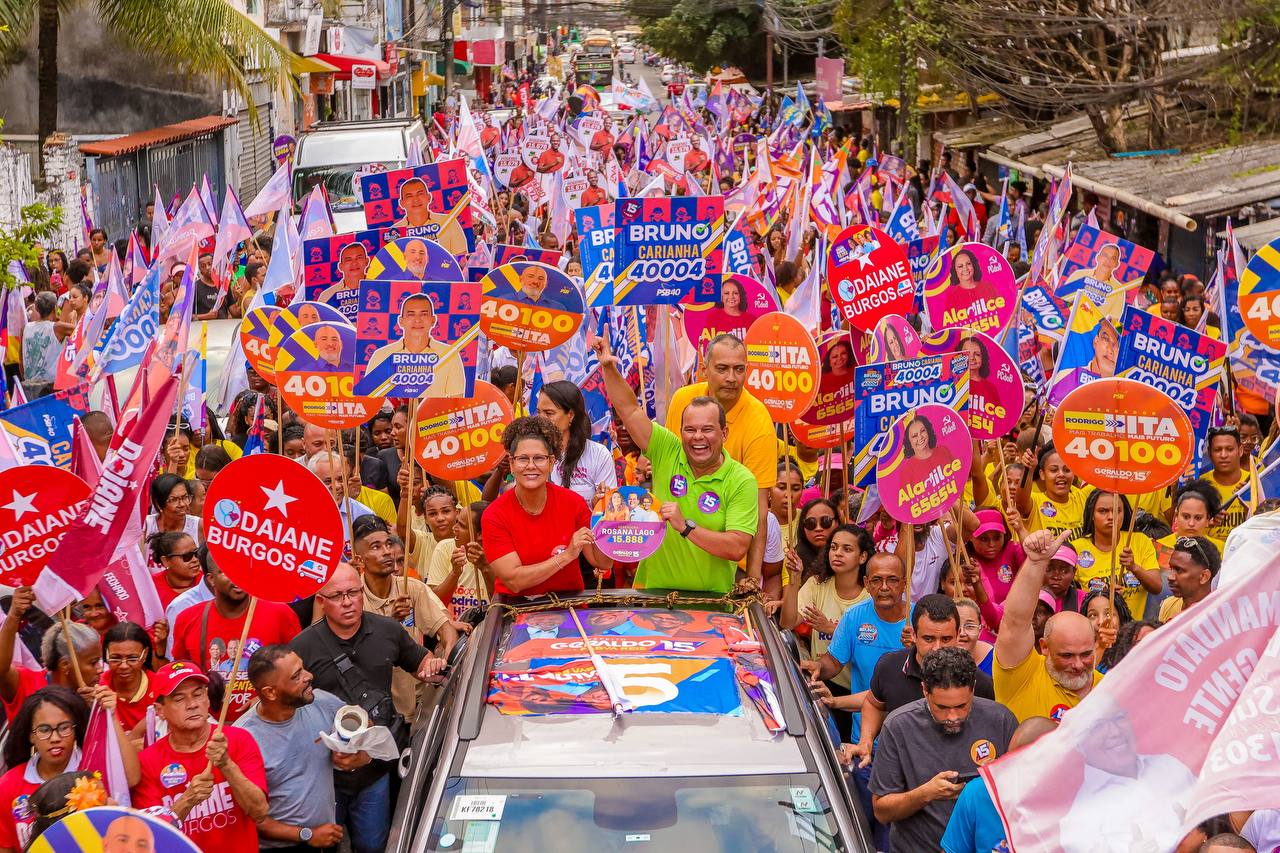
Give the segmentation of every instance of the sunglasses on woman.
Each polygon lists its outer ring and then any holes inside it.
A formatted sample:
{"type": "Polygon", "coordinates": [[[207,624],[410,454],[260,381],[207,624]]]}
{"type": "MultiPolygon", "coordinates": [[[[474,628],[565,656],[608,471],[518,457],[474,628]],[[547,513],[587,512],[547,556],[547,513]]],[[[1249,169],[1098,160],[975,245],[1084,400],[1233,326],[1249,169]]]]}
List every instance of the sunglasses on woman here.
{"type": "Polygon", "coordinates": [[[831,516],[826,516],[818,518],[812,517],[804,519],[803,524],[804,529],[811,531],[817,530],[819,528],[825,530],[834,526],[836,520],[831,516]]]}

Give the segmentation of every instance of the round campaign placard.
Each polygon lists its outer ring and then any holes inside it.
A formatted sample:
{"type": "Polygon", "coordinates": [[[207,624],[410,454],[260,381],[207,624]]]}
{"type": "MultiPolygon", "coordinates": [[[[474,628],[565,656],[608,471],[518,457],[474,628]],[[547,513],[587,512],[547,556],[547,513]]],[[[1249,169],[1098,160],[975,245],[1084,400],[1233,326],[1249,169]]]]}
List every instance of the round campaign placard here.
{"type": "Polygon", "coordinates": [[[1261,344],[1273,348],[1280,348],[1280,237],[1261,249],[1248,262],[1240,276],[1238,295],[1239,308],[1245,326],[1261,344]]]}
{"type": "Polygon", "coordinates": [[[326,321],[298,329],[278,346],[276,366],[277,382],[281,399],[307,423],[327,429],[344,429],[357,426],[369,420],[381,405],[381,399],[354,396],[354,363],[356,348],[356,332],[347,322],[326,321]]]}
{"type": "Polygon", "coordinates": [[[419,403],[416,423],[415,454],[423,468],[430,475],[449,480],[467,480],[487,474],[494,469],[504,454],[502,435],[515,416],[509,399],[495,385],[476,379],[472,397],[425,398],[419,403]]]}
{"type": "Polygon", "coordinates": [[[79,515],[92,490],[81,478],[64,469],[46,465],[23,465],[0,471],[0,582],[13,587],[28,585],[34,582],[51,558],[66,530],[79,515]]]}
{"type": "Polygon", "coordinates": [[[852,416],[856,400],[855,372],[856,360],[852,338],[846,330],[835,334],[818,348],[820,369],[817,392],[812,404],[802,417],[812,425],[838,424],[852,416]]]}
{"type": "MultiPolygon", "coordinates": [[[[114,806],[102,806],[78,810],[67,815],[42,832],[27,848],[28,853],[66,853],[70,851],[103,851],[107,853],[142,851],[149,853],[199,853],[199,848],[177,828],[142,811],[114,806]]],[[[77,789],[73,787],[72,798],[80,799],[77,789]]],[[[98,801],[105,797],[103,792],[98,792],[98,801]]],[[[83,782],[76,782],[77,787],[83,786],[83,782]]]]}
{"type": "Polygon", "coordinates": [[[868,363],[878,363],[908,360],[916,357],[921,351],[921,341],[918,331],[904,318],[897,315],[891,315],[881,318],[871,336],[871,344],[868,351],[868,363]]]}
{"type": "Polygon", "coordinates": [[[1185,412],[1164,392],[1133,379],[1108,378],[1094,380],[1071,391],[1057,408],[1052,425],[1054,445],[1074,473],[1087,483],[1097,488],[1129,495],[1144,494],[1170,485],[1185,471],[1191,456],[1194,439],[1190,422],[1185,412]]]}
{"type": "Polygon", "coordinates": [[[285,603],[314,594],[330,578],[343,554],[345,538],[343,521],[329,488],[310,470],[298,462],[277,454],[257,454],[235,460],[216,475],[206,493],[203,516],[206,545],[219,567],[237,585],[250,594],[263,599],[285,603]]]}
{"type": "Polygon", "coordinates": [[[860,331],[871,332],[881,317],[891,314],[904,315],[913,312],[914,284],[905,248],[880,229],[865,224],[846,227],[831,245],[827,260],[827,280],[833,298],[843,318],[860,331]]]}
{"type": "Polygon", "coordinates": [[[726,274],[720,286],[720,298],[718,302],[705,304],[689,304],[684,306],[683,322],[689,340],[694,343],[699,352],[704,352],[707,344],[719,334],[732,334],[742,340],[754,321],[768,312],[780,310],[776,299],[763,284],[751,277],[739,274],[726,274]]]}
{"type": "Polygon", "coordinates": [[[240,328],[240,338],[243,351],[251,367],[265,380],[274,384],[275,374],[276,346],[278,339],[273,337],[273,323],[281,309],[276,306],[264,306],[252,309],[243,319],[240,328]]]}
{"type": "Polygon", "coordinates": [[[639,486],[624,486],[607,493],[602,502],[596,507],[592,517],[592,528],[596,543],[602,552],[613,559],[628,562],[636,562],[652,555],[660,546],[667,526],[658,513],[659,503],[650,492],[639,486]]]}
{"type": "Polygon", "coordinates": [[[1006,435],[1017,425],[1024,406],[1024,388],[1021,373],[1007,352],[988,336],[968,329],[951,328],[939,331],[923,339],[921,352],[925,355],[936,355],[960,352],[967,357],[969,380],[968,424],[974,439],[996,439],[1006,435]]]}
{"type": "Polygon", "coordinates": [[[971,436],[962,416],[950,408],[934,404],[927,404],[901,416],[892,425],[876,462],[876,474],[880,498],[889,515],[900,522],[918,524],[936,520],[948,511],[962,496],[972,463],[971,436]]]}
{"type": "Polygon", "coordinates": [[[352,325],[344,315],[335,307],[319,301],[296,302],[276,313],[272,326],[274,344],[278,349],[279,343],[289,338],[297,329],[321,322],[334,322],[352,325]]]}
{"type": "MultiPolygon", "coordinates": [[[[385,244],[374,256],[367,268],[366,275],[367,279],[384,280],[431,281],[464,281],[465,277],[455,257],[439,243],[427,237],[419,236],[398,238],[385,244]]],[[[465,234],[455,218],[449,227],[457,229],[459,237],[465,242],[465,234]]]]}
{"type": "Polygon", "coordinates": [[[821,450],[833,448],[839,448],[846,442],[851,441],[854,435],[855,422],[852,417],[840,423],[821,425],[811,424],[803,420],[798,420],[791,424],[791,430],[796,441],[812,449],[821,450]]]}
{"type": "Polygon", "coordinates": [[[802,323],[789,315],[779,312],[772,312],[757,319],[748,331],[744,341],[747,351],[746,384],[751,393],[766,407],[776,422],[790,422],[799,418],[810,408],[816,395],[818,372],[818,352],[811,336],[802,323]]]}
{"type": "Polygon", "coordinates": [[[969,242],[957,245],[935,259],[925,274],[924,301],[932,326],[936,329],[963,327],[989,334],[995,334],[1008,325],[1016,308],[1017,286],[1011,266],[1005,258],[993,248],[980,243],[969,242]]]}
{"type": "Polygon", "coordinates": [[[571,279],[558,269],[542,263],[522,261],[502,265],[490,271],[481,281],[480,326],[482,332],[496,344],[520,351],[544,351],[563,344],[572,337],[582,323],[584,307],[583,296],[571,279]]]}

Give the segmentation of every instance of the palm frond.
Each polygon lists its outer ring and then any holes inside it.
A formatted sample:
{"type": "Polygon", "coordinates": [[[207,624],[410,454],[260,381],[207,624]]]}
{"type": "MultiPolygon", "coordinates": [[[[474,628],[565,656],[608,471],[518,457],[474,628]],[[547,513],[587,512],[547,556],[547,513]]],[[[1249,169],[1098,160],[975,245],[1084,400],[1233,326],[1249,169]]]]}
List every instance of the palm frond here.
{"type": "Polygon", "coordinates": [[[253,67],[281,88],[293,85],[289,64],[296,56],[267,33],[264,29],[225,0],[96,0],[104,25],[115,35],[151,59],[168,63],[186,73],[211,77],[223,85],[238,92],[247,104],[252,105],[246,70],[253,67]]]}
{"type": "Polygon", "coordinates": [[[0,65],[6,65],[20,53],[33,27],[38,4],[35,0],[0,0],[0,65]]]}

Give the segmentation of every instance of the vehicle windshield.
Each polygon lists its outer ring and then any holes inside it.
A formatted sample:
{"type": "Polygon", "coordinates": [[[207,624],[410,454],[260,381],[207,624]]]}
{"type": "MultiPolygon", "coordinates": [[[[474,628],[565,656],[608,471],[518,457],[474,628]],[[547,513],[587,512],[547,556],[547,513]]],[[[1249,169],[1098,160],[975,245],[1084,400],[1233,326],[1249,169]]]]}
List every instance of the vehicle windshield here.
{"type": "Polygon", "coordinates": [[[745,850],[778,853],[832,852],[849,850],[837,827],[828,797],[815,774],[707,778],[535,779],[450,779],[425,849],[431,851],[483,850],[498,853],[534,850],[554,850],[558,853],[601,853],[605,851],[674,850],[702,853],[740,853],[745,850]]]}
{"type": "MultiPolygon", "coordinates": [[[[345,164],[295,168],[293,175],[293,196],[296,204],[300,204],[316,185],[323,183],[329,198],[331,209],[335,212],[358,211],[363,208],[355,176],[357,171],[371,171],[370,164],[345,164]]],[[[397,162],[381,164],[388,169],[400,168],[401,164],[397,162]]]]}

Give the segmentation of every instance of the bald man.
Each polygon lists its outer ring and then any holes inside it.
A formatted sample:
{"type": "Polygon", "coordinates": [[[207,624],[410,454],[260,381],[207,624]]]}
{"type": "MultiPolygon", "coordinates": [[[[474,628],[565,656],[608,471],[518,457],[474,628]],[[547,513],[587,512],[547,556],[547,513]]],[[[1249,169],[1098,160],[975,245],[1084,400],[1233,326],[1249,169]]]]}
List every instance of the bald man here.
{"type": "Polygon", "coordinates": [[[1037,650],[1032,621],[1047,566],[1058,549],[1072,535],[1069,530],[1057,535],[1042,529],[1024,538],[1025,561],[1008,593],[995,647],[993,671],[996,699],[1010,709],[1020,722],[1037,715],[1060,721],[1063,713],[1077,705],[1103,676],[1095,670],[1095,629],[1087,617],[1080,613],[1063,612],[1050,616],[1037,650]]]}
{"type": "Polygon", "coordinates": [[[140,816],[126,815],[113,820],[102,837],[103,853],[149,853],[155,849],[154,836],[150,826],[140,816]]]}

